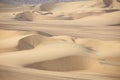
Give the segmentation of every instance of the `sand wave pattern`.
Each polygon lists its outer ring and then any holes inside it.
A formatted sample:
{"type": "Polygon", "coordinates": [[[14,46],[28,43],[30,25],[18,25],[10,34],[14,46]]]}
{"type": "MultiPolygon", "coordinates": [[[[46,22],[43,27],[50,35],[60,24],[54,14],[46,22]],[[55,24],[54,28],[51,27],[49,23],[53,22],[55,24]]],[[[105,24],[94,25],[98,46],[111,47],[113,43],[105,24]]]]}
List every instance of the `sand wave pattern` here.
{"type": "MultiPolygon", "coordinates": [[[[35,4],[28,4],[16,5],[5,3],[0,3],[0,80],[120,80],[120,4],[118,0],[89,0],[70,2],[60,2],[55,2],[35,4]]],[[[33,0],[31,1],[37,1],[33,0]]]]}

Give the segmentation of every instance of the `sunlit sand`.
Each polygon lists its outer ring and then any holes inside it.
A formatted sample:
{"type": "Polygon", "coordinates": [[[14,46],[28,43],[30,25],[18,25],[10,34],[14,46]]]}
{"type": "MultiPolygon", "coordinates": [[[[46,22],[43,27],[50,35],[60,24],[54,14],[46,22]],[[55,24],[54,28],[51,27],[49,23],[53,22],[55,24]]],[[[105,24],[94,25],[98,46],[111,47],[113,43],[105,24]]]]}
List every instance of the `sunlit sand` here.
{"type": "Polygon", "coordinates": [[[56,2],[41,4],[34,4],[20,5],[18,6],[5,3],[0,3],[0,80],[120,80],[120,4],[119,0],[89,0],[87,1],[65,2],[56,2]]]}

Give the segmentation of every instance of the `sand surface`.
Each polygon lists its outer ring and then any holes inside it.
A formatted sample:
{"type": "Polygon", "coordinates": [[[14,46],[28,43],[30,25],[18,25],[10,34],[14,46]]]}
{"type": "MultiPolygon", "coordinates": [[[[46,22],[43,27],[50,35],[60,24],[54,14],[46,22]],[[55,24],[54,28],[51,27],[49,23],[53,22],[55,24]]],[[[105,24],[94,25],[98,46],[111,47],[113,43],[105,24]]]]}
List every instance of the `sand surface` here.
{"type": "Polygon", "coordinates": [[[21,5],[17,6],[13,5],[0,3],[0,80],[120,80],[120,2],[117,0],[87,0],[89,1],[69,2],[51,3],[39,4],[21,5]]]}

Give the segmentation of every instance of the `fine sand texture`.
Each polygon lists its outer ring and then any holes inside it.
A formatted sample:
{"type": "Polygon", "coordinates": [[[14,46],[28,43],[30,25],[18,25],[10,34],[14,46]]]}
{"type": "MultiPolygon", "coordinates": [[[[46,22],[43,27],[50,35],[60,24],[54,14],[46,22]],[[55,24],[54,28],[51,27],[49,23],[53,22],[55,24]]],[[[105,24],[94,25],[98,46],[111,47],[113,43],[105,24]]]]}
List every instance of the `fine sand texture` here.
{"type": "Polygon", "coordinates": [[[120,0],[84,0],[86,1],[66,2],[52,2],[41,4],[32,4],[16,5],[5,3],[0,3],[0,80],[120,80],[120,0]]]}

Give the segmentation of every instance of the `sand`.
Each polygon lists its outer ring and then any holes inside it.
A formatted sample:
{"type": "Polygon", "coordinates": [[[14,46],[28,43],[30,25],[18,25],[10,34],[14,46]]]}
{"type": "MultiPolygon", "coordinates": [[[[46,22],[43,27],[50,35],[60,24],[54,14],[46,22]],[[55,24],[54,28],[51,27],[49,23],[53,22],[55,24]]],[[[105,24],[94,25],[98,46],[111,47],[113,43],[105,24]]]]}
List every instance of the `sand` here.
{"type": "Polygon", "coordinates": [[[120,3],[116,0],[87,0],[89,1],[72,2],[48,3],[35,5],[31,4],[16,6],[6,4],[0,3],[0,80],[120,80],[120,22],[120,3]],[[8,6],[13,6],[9,8],[8,6]]]}

